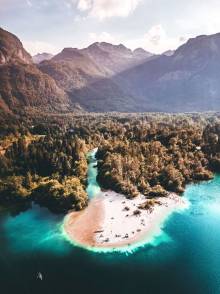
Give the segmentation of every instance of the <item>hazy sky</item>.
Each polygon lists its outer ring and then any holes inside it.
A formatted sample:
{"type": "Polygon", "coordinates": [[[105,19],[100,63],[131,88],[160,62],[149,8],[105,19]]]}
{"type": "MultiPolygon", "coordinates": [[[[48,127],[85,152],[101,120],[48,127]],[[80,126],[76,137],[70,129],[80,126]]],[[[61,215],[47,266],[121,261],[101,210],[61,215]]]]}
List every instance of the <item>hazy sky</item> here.
{"type": "Polygon", "coordinates": [[[187,0],[183,1],[173,0],[0,0],[0,26],[16,34],[21,40],[28,51],[33,54],[44,51],[54,53],[58,52],[64,47],[84,47],[95,41],[104,41],[117,44],[122,43],[133,49],[138,47],[142,47],[151,52],[160,53],[166,50],[176,48],[190,37],[203,34],[209,34],[220,32],[220,0],[187,0]]]}

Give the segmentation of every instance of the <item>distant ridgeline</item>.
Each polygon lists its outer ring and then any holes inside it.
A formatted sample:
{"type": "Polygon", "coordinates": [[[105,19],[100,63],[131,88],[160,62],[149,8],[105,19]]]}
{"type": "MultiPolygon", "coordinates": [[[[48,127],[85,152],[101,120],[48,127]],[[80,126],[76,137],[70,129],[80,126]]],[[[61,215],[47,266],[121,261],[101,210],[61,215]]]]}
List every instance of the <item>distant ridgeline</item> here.
{"type": "Polygon", "coordinates": [[[89,112],[108,112],[112,111],[129,112],[145,112],[149,111],[160,112],[183,112],[206,111],[220,111],[220,85],[219,81],[220,71],[220,33],[208,36],[201,36],[191,39],[181,46],[174,52],[166,52],[160,55],[154,55],[140,48],[133,51],[122,45],[113,45],[105,42],[95,43],[84,49],[70,48],[65,48],[58,54],[54,56],[47,53],[39,54],[32,58],[26,51],[18,38],[12,34],[0,28],[0,113],[20,114],[26,111],[38,111],[54,113],[60,113],[73,111],[78,113],[89,112]]]}
{"type": "Polygon", "coordinates": [[[129,116],[118,114],[77,116],[70,115],[26,117],[22,120],[9,120],[7,125],[0,125],[0,203],[9,206],[19,203],[28,204],[34,201],[56,212],[65,212],[72,209],[81,210],[87,205],[88,197],[86,193],[87,177],[87,153],[95,147],[99,148],[97,153],[98,165],[98,181],[102,188],[116,191],[132,198],[141,193],[148,198],[165,197],[169,191],[181,194],[184,190],[186,184],[191,182],[212,179],[214,171],[220,171],[220,115],[199,114],[183,115],[147,114],[129,116]]]}

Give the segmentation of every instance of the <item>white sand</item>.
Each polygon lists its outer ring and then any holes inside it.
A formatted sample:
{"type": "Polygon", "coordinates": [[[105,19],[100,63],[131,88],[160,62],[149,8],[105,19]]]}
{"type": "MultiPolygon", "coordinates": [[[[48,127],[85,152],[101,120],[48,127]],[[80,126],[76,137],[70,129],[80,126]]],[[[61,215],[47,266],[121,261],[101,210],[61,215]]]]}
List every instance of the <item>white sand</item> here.
{"type": "Polygon", "coordinates": [[[74,212],[68,215],[65,222],[64,228],[69,238],[79,244],[86,247],[113,248],[129,246],[146,240],[146,243],[159,234],[164,221],[175,211],[179,211],[188,207],[188,202],[183,198],[173,193],[166,197],[162,197],[157,199],[162,205],[156,204],[152,210],[152,211],[140,209],[137,207],[146,201],[145,196],[139,196],[132,200],[126,199],[124,196],[111,191],[102,192],[90,202],[89,207],[79,214],[79,216],[74,212]],[[140,210],[140,215],[134,215],[134,210],[140,210]],[[94,217],[94,215],[99,215],[99,217],[94,217]]]}

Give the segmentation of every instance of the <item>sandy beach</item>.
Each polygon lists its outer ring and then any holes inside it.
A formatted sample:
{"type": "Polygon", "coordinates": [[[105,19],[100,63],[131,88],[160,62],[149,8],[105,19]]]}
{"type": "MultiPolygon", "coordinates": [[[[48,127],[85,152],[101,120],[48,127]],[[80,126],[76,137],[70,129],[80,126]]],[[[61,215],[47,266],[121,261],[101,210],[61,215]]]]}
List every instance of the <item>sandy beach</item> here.
{"type": "Polygon", "coordinates": [[[88,207],[83,212],[72,212],[67,215],[64,222],[64,230],[70,240],[76,244],[83,247],[110,248],[114,248],[127,247],[145,241],[147,244],[153,238],[160,234],[161,228],[166,220],[173,212],[182,210],[188,207],[188,202],[183,198],[173,193],[166,197],[157,198],[160,204],[155,204],[152,210],[139,209],[140,205],[146,202],[146,198],[140,195],[131,201],[124,196],[111,191],[101,192],[94,198],[90,202],[88,207]],[[139,211],[137,216],[135,212],[139,211]]]}

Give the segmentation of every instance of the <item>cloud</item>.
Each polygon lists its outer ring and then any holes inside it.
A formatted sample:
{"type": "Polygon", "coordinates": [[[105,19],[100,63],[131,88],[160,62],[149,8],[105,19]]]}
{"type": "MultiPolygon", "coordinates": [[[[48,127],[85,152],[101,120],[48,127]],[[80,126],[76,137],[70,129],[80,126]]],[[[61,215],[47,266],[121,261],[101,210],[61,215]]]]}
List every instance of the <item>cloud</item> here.
{"type": "MultiPolygon", "coordinates": [[[[89,45],[95,42],[106,42],[114,44],[119,44],[121,43],[125,45],[129,48],[134,49],[141,47],[150,52],[158,54],[162,53],[166,51],[175,49],[181,45],[186,42],[189,37],[193,37],[190,35],[186,35],[177,37],[173,37],[169,36],[164,28],[160,23],[151,27],[142,37],[131,39],[126,39],[121,35],[115,34],[111,34],[105,31],[98,33],[92,32],[88,34],[87,42],[83,45],[89,45]]],[[[24,41],[23,44],[26,50],[33,55],[45,52],[49,53],[56,54],[63,49],[46,42],[38,41],[24,41]]]]}
{"type": "Polygon", "coordinates": [[[179,28],[182,29],[192,32],[194,35],[203,34],[212,34],[216,33],[220,31],[220,17],[219,19],[220,2],[218,1],[214,1],[213,5],[210,5],[210,2],[204,2],[200,3],[199,8],[195,9],[192,9],[192,13],[189,16],[185,17],[180,17],[180,18],[176,20],[176,22],[179,28]]]}
{"type": "Polygon", "coordinates": [[[5,10],[13,8],[19,8],[29,6],[29,7],[32,6],[32,2],[31,1],[33,0],[21,0],[23,1],[19,0],[0,0],[0,13],[3,9],[5,10]]]}
{"type": "Polygon", "coordinates": [[[33,5],[31,1],[30,0],[26,0],[26,4],[30,7],[34,6],[33,5]]]}
{"type": "Polygon", "coordinates": [[[135,49],[141,47],[148,51],[153,53],[160,54],[168,50],[173,50],[177,48],[188,40],[192,35],[187,35],[176,37],[170,37],[165,30],[161,24],[153,26],[141,37],[134,39],[126,39],[121,35],[114,35],[107,32],[103,32],[98,34],[93,32],[94,33],[89,33],[88,43],[99,42],[106,42],[114,44],[121,44],[119,43],[125,44],[128,48],[135,49]]]}
{"type": "Polygon", "coordinates": [[[86,11],[92,9],[93,4],[92,0],[81,0],[78,2],[78,6],[77,6],[79,10],[84,11],[86,11]]]}
{"type": "Polygon", "coordinates": [[[159,54],[162,53],[167,50],[171,50],[175,49],[179,46],[185,42],[188,37],[184,36],[176,37],[170,37],[165,30],[161,24],[160,24],[152,26],[149,30],[148,30],[144,36],[137,39],[128,40],[125,44],[132,49],[134,49],[138,47],[141,47],[151,52],[159,54]]]}
{"type": "Polygon", "coordinates": [[[24,41],[23,44],[24,47],[32,56],[37,54],[38,53],[42,53],[47,52],[45,53],[57,54],[60,50],[61,52],[61,48],[59,48],[49,43],[40,41],[24,41]]]}
{"type": "Polygon", "coordinates": [[[113,17],[126,17],[130,14],[135,10],[142,0],[79,0],[77,6],[78,9],[83,12],[87,12],[89,16],[91,16],[97,18],[101,20],[113,17]]]}

